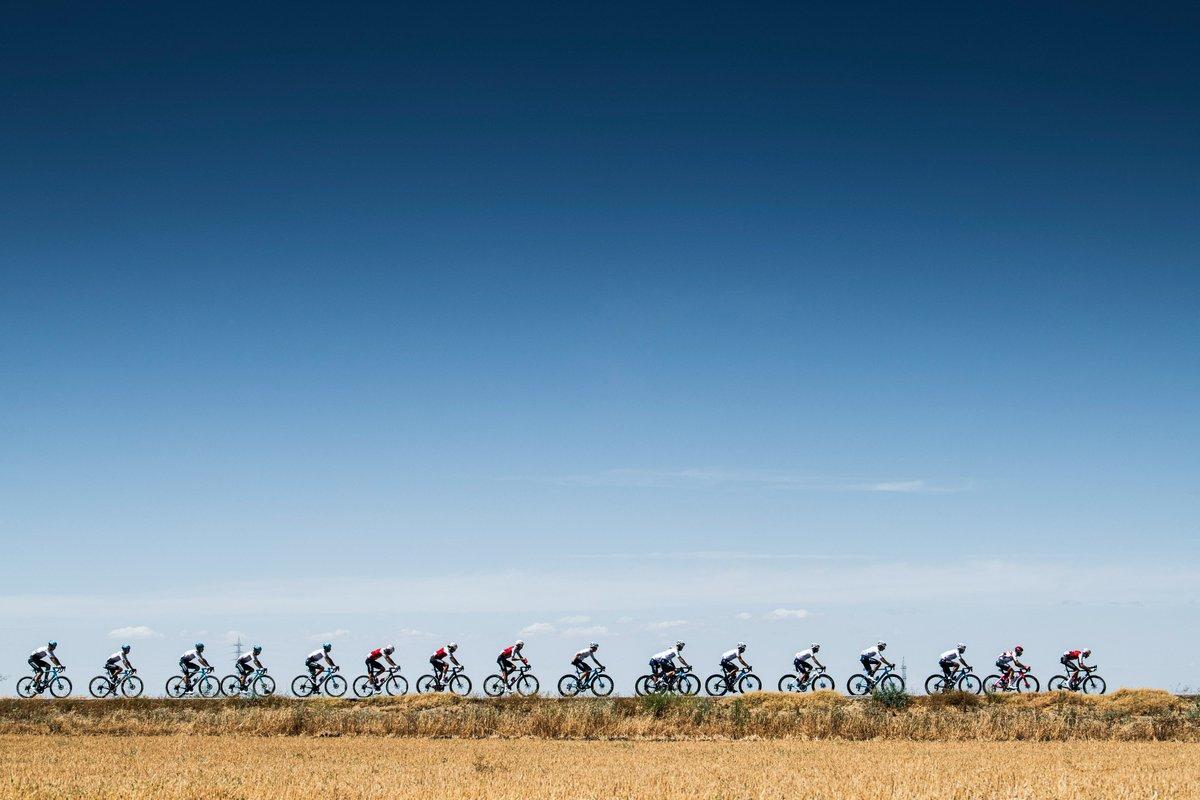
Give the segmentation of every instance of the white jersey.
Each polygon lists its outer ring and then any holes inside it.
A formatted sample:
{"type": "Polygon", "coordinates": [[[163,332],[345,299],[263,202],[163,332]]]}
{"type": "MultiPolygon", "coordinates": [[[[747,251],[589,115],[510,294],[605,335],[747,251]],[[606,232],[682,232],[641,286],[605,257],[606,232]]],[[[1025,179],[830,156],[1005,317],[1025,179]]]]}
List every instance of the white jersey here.
{"type": "Polygon", "coordinates": [[[952,649],[941,654],[938,660],[945,662],[956,662],[960,660],[961,656],[957,649],[952,649]]]}
{"type": "Polygon", "coordinates": [[[181,661],[191,662],[192,661],[197,661],[206,662],[202,653],[195,649],[193,649],[184,653],[181,657],[181,661]]]}
{"type": "Polygon", "coordinates": [[[860,658],[881,659],[881,652],[879,646],[873,646],[860,652],[860,658]]]}
{"type": "Polygon", "coordinates": [[[653,655],[653,660],[660,660],[673,661],[678,654],[678,651],[672,648],[653,655]]]}
{"type": "Polygon", "coordinates": [[[323,648],[314,651],[305,658],[306,662],[313,662],[325,659],[327,655],[323,648]]]}
{"type": "Polygon", "coordinates": [[[741,652],[736,648],[730,650],[723,653],[721,657],[721,661],[725,661],[740,657],[741,652]]]}
{"type": "Polygon", "coordinates": [[[592,649],[590,647],[579,650],[575,653],[573,660],[582,660],[590,657],[594,658],[594,654],[592,649]]]}
{"type": "Polygon", "coordinates": [[[53,651],[48,646],[44,646],[37,649],[30,654],[29,658],[34,659],[53,659],[53,651]]]}
{"type": "Polygon", "coordinates": [[[1016,653],[1013,651],[1005,651],[998,657],[998,662],[1003,663],[1009,663],[1017,659],[1016,653]]]}
{"type": "Polygon", "coordinates": [[[117,651],[109,656],[105,664],[119,664],[128,669],[132,669],[131,665],[126,654],[120,651],[117,651]]]}
{"type": "Polygon", "coordinates": [[[815,658],[815,652],[810,648],[795,653],[794,659],[801,662],[806,662],[815,658]]]}

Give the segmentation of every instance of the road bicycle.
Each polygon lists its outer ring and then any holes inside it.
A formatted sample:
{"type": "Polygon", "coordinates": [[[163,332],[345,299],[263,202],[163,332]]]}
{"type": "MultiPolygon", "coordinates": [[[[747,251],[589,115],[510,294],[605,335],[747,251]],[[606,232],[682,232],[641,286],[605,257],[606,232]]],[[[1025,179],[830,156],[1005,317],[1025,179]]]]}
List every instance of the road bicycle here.
{"type": "Polygon", "coordinates": [[[45,672],[44,677],[38,675],[22,677],[17,683],[16,687],[19,697],[30,698],[48,691],[54,698],[63,698],[69,696],[72,690],[72,683],[68,678],[61,674],[65,667],[51,666],[49,670],[45,672]]]}
{"type": "Polygon", "coordinates": [[[778,689],[782,692],[803,692],[809,690],[815,691],[824,690],[834,690],[835,682],[833,678],[827,674],[824,666],[810,671],[807,678],[803,677],[799,673],[794,672],[783,675],[778,682],[778,689]]]}
{"type": "Polygon", "coordinates": [[[590,690],[596,696],[600,697],[610,695],[614,688],[614,683],[611,677],[606,675],[604,667],[597,667],[584,674],[578,672],[564,675],[558,680],[558,688],[561,695],[565,697],[572,697],[590,690]]]}
{"type": "Polygon", "coordinates": [[[448,690],[453,694],[464,696],[470,694],[472,687],[471,680],[465,675],[461,674],[464,668],[460,665],[451,667],[446,671],[444,679],[440,681],[435,675],[431,674],[422,675],[416,682],[416,691],[421,694],[448,690]]]}
{"type": "Polygon", "coordinates": [[[1092,673],[1098,670],[1098,666],[1084,666],[1080,665],[1079,671],[1086,674],[1074,680],[1069,675],[1056,675],[1049,679],[1047,687],[1051,691],[1081,691],[1086,694],[1104,694],[1107,688],[1105,680],[1100,676],[1092,673]]]}
{"type": "Polygon", "coordinates": [[[943,673],[935,673],[929,676],[925,682],[925,690],[928,695],[943,693],[954,690],[965,692],[971,694],[979,694],[982,689],[982,682],[979,677],[973,674],[973,668],[964,668],[960,667],[947,678],[943,673]]]}
{"type": "Polygon", "coordinates": [[[89,692],[95,698],[115,697],[119,694],[129,698],[141,696],[144,689],[144,683],[142,679],[134,674],[135,670],[125,669],[120,672],[115,681],[107,674],[96,675],[88,684],[89,692]]]}
{"type": "Polygon", "coordinates": [[[253,697],[262,697],[274,695],[276,688],[275,680],[264,669],[256,669],[247,675],[244,684],[239,675],[231,674],[223,678],[220,684],[222,693],[226,696],[231,697],[242,695],[253,697]]]}
{"type": "Polygon", "coordinates": [[[674,693],[693,696],[699,693],[701,686],[699,679],[693,674],[688,666],[677,669],[671,677],[665,672],[640,676],[635,683],[635,691],[639,696],[664,693],[674,693]]]}
{"type": "Polygon", "coordinates": [[[302,674],[293,679],[291,686],[293,694],[298,697],[310,697],[323,692],[330,697],[342,697],[348,689],[346,680],[338,674],[340,667],[327,667],[314,679],[311,674],[302,674]]]}
{"type": "Polygon", "coordinates": [[[355,695],[360,698],[366,698],[378,695],[400,696],[408,692],[409,684],[406,678],[400,675],[400,667],[393,667],[377,673],[374,679],[367,675],[361,675],[355,678],[352,684],[355,695]]]}
{"type": "Polygon", "coordinates": [[[220,682],[212,675],[212,667],[202,667],[193,674],[190,691],[187,687],[187,682],[182,675],[174,675],[166,681],[165,690],[168,697],[175,698],[180,698],[190,694],[198,695],[205,698],[210,698],[219,696],[221,692],[220,682]]]}
{"type": "Polygon", "coordinates": [[[899,691],[905,689],[905,683],[902,677],[893,672],[893,667],[889,665],[882,667],[876,671],[875,675],[871,676],[861,673],[853,675],[847,681],[847,691],[852,696],[863,696],[878,690],[899,691]]]}
{"type": "Polygon", "coordinates": [[[507,693],[514,692],[521,696],[532,696],[538,693],[540,686],[538,679],[530,672],[531,668],[527,665],[522,664],[509,674],[507,681],[499,674],[490,675],[483,681],[483,690],[488,696],[499,697],[507,693]]]}
{"type": "Polygon", "coordinates": [[[1008,682],[1002,676],[993,674],[983,680],[983,689],[985,693],[990,695],[1002,692],[1035,693],[1040,691],[1040,681],[1030,673],[1029,669],[1015,671],[1008,682]]]}
{"type": "Polygon", "coordinates": [[[705,680],[705,689],[710,696],[722,696],[728,693],[739,692],[743,693],[762,690],[762,680],[754,674],[751,668],[742,668],[730,678],[724,673],[714,673],[705,680]]]}

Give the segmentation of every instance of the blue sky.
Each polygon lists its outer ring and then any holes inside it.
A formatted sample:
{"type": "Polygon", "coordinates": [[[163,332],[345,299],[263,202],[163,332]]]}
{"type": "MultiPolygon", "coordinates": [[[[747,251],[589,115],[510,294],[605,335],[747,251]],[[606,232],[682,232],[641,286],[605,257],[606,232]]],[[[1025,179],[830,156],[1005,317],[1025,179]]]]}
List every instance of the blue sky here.
{"type": "Polygon", "coordinates": [[[260,640],[285,675],[313,642],[332,637],[345,662],[392,638],[413,670],[441,639],[456,638],[479,678],[501,645],[524,630],[544,678],[592,636],[627,683],[649,652],[681,635],[704,667],[734,640],[747,639],[759,671],[773,675],[797,646],[821,640],[840,679],[865,643],[883,635],[922,677],[938,652],[963,639],[978,663],[1020,639],[1045,677],[1065,647],[1089,644],[1115,685],[1193,684],[1200,651],[1185,635],[1197,607],[1198,207],[1200,111],[1193,7],[864,5],[843,12],[804,6],[409,9],[215,5],[203,15],[146,3],[113,10],[43,4],[17,12],[2,33],[0,161],[0,538],[1,674],[19,675],[26,652],[52,635],[81,676],[122,639],[135,635],[138,661],[163,675],[193,638],[260,640]]]}

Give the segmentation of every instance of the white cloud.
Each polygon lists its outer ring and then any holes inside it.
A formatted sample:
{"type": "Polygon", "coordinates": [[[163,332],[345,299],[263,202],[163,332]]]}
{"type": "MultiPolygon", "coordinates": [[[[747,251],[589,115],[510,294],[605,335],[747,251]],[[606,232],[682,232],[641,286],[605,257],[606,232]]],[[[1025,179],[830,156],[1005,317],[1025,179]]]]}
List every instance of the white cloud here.
{"type": "Polygon", "coordinates": [[[555,626],[547,622],[536,622],[522,628],[519,633],[522,635],[533,636],[550,634],[555,632],[555,626]]]}
{"type": "Polygon", "coordinates": [[[417,638],[434,637],[438,634],[433,633],[405,627],[406,628],[400,628],[397,632],[397,636],[403,638],[417,638]]]}
{"type": "Polygon", "coordinates": [[[748,612],[741,612],[736,615],[736,619],[743,620],[748,620],[752,619],[753,615],[748,612]]]}
{"type": "Polygon", "coordinates": [[[582,624],[590,621],[590,617],[583,615],[570,615],[559,618],[558,622],[565,624],[582,624]]]}
{"type": "Polygon", "coordinates": [[[924,479],[873,479],[864,477],[820,475],[767,470],[710,468],[659,469],[619,468],[594,473],[552,476],[515,476],[506,479],[540,482],[567,486],[656,488],[773,487],[797,490],[845,492],[864,492],[945,493],[963,491],[969,488],[969,483],[951,484],[936,484],[924,479]]]}
{"type": "Polygon", "coordinates": [[[687,620],[677,619],[646,624],[647,630],[658,631],[688,626],[690,624],[687,620]]]}
{"type": "Polygon", "coordinates": [[[765,619],[774,621],[796,619],[804,619],[813,615],[806,609],[793,609],[777,608],[764,615],[765,619]]]}
{"type": "Polygon", "coordinates": [[[119,639],[140,639],[161,638],[162,634],[144,625],[138,625],[119,628],[109,631],[108,638],[119,639]]]}
{"type": "Polygon", "coordinates": [[[609,636],[610,632],[606,626],[598,625],[583,627],[570,627],[561,632],[564,637],[590,637],[609,636]]]}
{"type": "Polygon", "coordinates": [[[334,630],[321,633],[310,634],[307,638],[311,641],[328,641],[336,639],[344,638],[350,635],[350,630],[339,628],[334,630]]]}

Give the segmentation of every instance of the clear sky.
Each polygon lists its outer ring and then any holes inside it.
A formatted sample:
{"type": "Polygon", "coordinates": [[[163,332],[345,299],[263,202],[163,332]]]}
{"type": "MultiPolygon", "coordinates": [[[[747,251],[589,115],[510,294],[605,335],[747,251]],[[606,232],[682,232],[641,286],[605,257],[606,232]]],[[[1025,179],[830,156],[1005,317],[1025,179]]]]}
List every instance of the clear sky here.
{"type": "Polygon", "coordinates": [[[336,4],[123,4],[117,9],[41,2],[10,11],[0,32],[0,669],[9,693],[32,647],[54,636],[79,685],[127,637],[153,689],[197,636],[223,659],[227,637],[262,642],[275,673],[290,677],[304,652],[326,637],[355,671],[366,649],[393,639],[412,674],[440,641],[454,638],[477,679],[521,630],[547,686],[576,647],[595,637],[625,690],[650,653],[680,636],[704,671],[738,638],[771,684],[795,648],[819,640],[840,684],[867,643],[884,636],[923,681],[938,652],[962,639],[977,665],[1020,640],[1045,679],[1067,646],[1092,646],[1112,685],[1195,686],[1200,456],[1200,91],[1196,4],[857,4],[845,10],[799,4],[454,5],[452,10],[389,4],[349,10],[336,4]]]}

